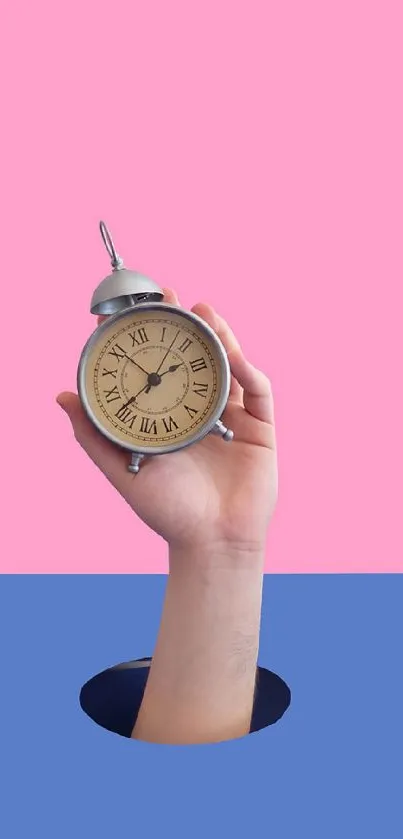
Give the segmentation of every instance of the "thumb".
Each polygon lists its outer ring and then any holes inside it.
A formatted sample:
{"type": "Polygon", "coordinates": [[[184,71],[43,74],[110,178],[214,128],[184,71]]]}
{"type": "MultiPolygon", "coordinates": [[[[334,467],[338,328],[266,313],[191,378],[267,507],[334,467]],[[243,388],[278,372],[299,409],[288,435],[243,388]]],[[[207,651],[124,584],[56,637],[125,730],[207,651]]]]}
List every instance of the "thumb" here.
{"type": "Polygon", "coordinates": [[[58,404],[68,415],[73,427],[80,421],[79,412],[79,408],[81,408],[80,401],[77,395],[73,393],[69,392],[62,392],[57,396],[56,400],[58,404]]]}
{"type": "Polygon", "coordinates": [[[101,434],[90,421],[83,408],[77,394],[69,392],[63,392],[57,396],[56,401],[69,417],[76,440],[95,464],[99,468],[122,495],[126,496],[131,484],[131,476],[127,469],[127,454],[114,445],[101,434]]]}
{"type": "Polygon", "coordinates": [[[73,430],[75,436],[77,440],[91,457],[93,454],[101,455],[101,451],[98,447],[103,443],[103,439],[97,430],[90,421],[85,413],[77,394],[69,392],[64,392],[59,394],[56,400],[59,405],[69,417],[73,430]]]}

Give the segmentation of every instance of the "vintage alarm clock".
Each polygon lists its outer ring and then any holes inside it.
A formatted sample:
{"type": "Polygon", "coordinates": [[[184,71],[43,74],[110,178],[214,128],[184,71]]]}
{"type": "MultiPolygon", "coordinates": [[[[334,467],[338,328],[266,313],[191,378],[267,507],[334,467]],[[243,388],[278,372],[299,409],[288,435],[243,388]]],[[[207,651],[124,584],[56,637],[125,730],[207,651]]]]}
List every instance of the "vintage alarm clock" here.
{"type": "Polygon", "coordinates": [[[111,261],[113,271],[97,287],[91,300],[91,314],[108,316],[89,338],[82,352],[77,373],[79,398],[89,419],[106,438],[132,454],[128,470],[136,474],[144,457],[174,452],[197,442],[210,433],[221,435],[224,441],[233,440],[233,433],[220,421],[229,396],[231,377],[229,363],[224,347],[214,331],[197,315],[180,307],[163,302],[163,292],[155,283],[141,274],[127,269],[118,255],[106,225],[101,221],[100,231],[111,261]]]}

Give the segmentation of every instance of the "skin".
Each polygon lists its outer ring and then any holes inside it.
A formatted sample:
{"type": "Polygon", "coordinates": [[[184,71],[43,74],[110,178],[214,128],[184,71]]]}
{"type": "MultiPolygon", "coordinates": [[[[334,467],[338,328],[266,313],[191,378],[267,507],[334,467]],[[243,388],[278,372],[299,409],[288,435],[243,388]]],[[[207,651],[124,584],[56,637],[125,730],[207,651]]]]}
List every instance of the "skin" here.
{"type": "MultiPolygon", "coordinates": [[[[202,743],[228,739],[248,733],[253,705],[258,649],[264,557],[267,531],[277,500],[278,474],[272,391],[267,377],[246,359],[230,327],[208,304],[199,303],[191,309],[216,331],[227,351],[232,375],[230,398],[222,420],[234,433],[234,442],[226,443],[212,435],[181,451],[146,460],[135,477],[126,471],[130,456],[106,440],[89,422],[75,393],[60,393],[57,401],[69,416],[78,443],[141,519],[168,542],[170,571],[158,639],[142,704],[133,733],[134,738],[163,743],[202,743]]],[[[165,301],[180,305],[175,293],[168,289],[163,291],[165,301]]]]}

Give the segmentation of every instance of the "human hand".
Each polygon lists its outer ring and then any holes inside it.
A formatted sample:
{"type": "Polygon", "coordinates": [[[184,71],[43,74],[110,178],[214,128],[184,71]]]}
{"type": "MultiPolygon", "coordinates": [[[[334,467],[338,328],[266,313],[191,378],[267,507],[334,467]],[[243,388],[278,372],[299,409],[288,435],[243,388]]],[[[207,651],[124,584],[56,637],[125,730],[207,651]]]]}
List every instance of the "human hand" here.
{"type": "MultiPolygon", "coordinates": [[[[213,435],[208,435],[200,441],[180,451],[145,459],[137,476],[128,472],[129,453],[120,449],[103,437],[87,418],[77,394],[62,392],[56,400],[69,416],[76,440],[141,519],[173,547],[182,550],[224,546],[248,553],[262,550],[268,525],[277,501],[277,461],[272,392],[268,378],[247,361],[230,327],[208,304],[199,303],[191,309],[215,330],[227,351],[232,375],[229,400],[222,419],[225,425],[234,430],[234,439],[230,444],[213,435]]],[[[166,289],[163,301],[179,305],[176,294],[166,289]]]]}

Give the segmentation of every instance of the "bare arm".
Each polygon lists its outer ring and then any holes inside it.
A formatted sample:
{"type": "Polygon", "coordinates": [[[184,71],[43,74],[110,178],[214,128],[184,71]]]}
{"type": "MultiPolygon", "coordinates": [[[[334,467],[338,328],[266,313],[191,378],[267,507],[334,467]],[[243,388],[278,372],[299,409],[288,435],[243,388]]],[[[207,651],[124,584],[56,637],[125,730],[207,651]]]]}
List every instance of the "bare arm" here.
{"type": "Polygon", "coordinates": [[[246,735],[249,731],[253,706],[258,650],[261,608],[264,552],[251,553],[227,547],[219,550],[207,547],[193,554],[170,550],[170,569],[160,629],[146,688],[132,737],[152,742],[184,744],[220,741],[246,735]]]}
{"type": "MultiPolygon", "coordinates": [[[[151,459],[134,479],[127,470],[128,454],[111,445],[89,422],[76,394],[62,392],[57,399],[70,418],[77,441],[141,519],[170,545],[170,572],[159,635],[142,704],[132,737],[156,742],[189,743],[218,741],[244,735],[249,731],[254,696],[261,606],[264,549],[267,530],[277,502],[277,456],[273,398],[269,379],[246,359],[236,338],[226,321],[207,304],[199,303],[191,310],[209,324],[219,337],[228,355],[231,371],[231,391],[222,419],[234,432],[234,441],[229,445],[209,434],[195,445],[173,453],[151,459]]],[[[165,300],[176,305],[180,303],[172,290],[165,290],[165,300]]]]}

